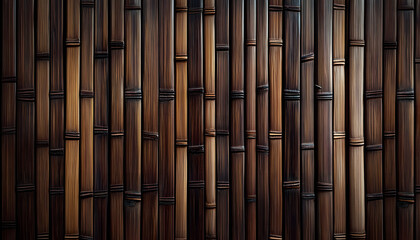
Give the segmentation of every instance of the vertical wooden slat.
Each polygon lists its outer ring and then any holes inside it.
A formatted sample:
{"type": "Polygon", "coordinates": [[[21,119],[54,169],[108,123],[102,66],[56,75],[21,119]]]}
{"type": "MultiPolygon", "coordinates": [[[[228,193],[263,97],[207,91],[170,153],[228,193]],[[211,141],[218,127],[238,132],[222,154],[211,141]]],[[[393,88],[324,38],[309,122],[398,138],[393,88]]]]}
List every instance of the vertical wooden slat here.
{"type": "Polygon", "coordinates": [[[93,106],[94,102],[94,31],[94,0],[83,0],[81,4],[81,64],[80,69],[81,73],[80,86],[80,137],[81,135],[80,142],[80,239],[86,239],[93,238],[93,178],[94,174],[93,165],[93,118],[94,110],[93,106]]]}
{"type": "MultiPolygon", "coordinates": [[[[283,151],[282,142],[283,118],[282,106],[283,86],[283,24],[283,1],[279,0],[270,0],[268,8],[268,52],[268,73],[270,90],[269,93],[269,145],[270,152],[269,157],[269,198],[270,205],[269,218],[270,225],[269,230],[269,238],[276,239],[282,238],[283,234],[283,178],[283,165],[283,151]]],[[[294,223],[289,223],[293,225],[294,223]]]]}
{"type": "Polygon", "coordinates": [[[111,116],[110,117],[110,140],[109,159],[110,163],[109,174],[109,190],[110,194],[109,199],[109,234],[111,239],[124,239],[123,204],[124,178],[124,165],[124,78],[124,1],[118,0],[111,0],[110,3],[110,55],[110,104],[109,104],[111,116]]]}
{"type": "Polygon", "coordinates": [[[397,35],[397,0],[384,0],[384,16],[383,29],[384,33],[383,46],[384,50],[383,57],[384,95],[383,107],[384,111],[383,122],[384,126],[383,131],[384,156],[383,163],[383,171],[384,213],[384,239],[397,239],[396,193],[397,183],[396,172],[396,117],[395,113],[396,103],[396,77],[397,35]]]}
{"type": "Polygon", "coordinates": [[[345,122],[346,113],[345,108],[345,97],[346,93],[345,70],[345,18],[346,0],[334,0],[333,10],[333,92],[334,96],[333,101],[333,154],[334,159],[333,163],[334,179],[333,178],[334,188],[334,239],[346,239],[346,205],[347,201],[346,194],[346,167],[345,122]]]}
{"type": "Polygon", "coordinates": [[[143,189],[142,196],[143,200],[142,219],[142,239],[157,239],[159,230],[158,227],[158,155],[159,135],[158,131],[159,127],[158,123],[159,79],[159,42],[158,35],[159,31],[158,20],[158,1],[150,0],[143,1],[143,55],[144,59],[143,72],[143,85],[144,93],[143,105],[144,109],[143,122],[143,152],[142,160],[143,172],[142,177],[143,189]]]}
{"type": "Polygon", "coordinates": [[[205,0],[204,3],[203,29],[204,65],[204,69],[205,113],[205,176],[206,201],[205,205],[206,209],[205,224],[206,228],[205,231],[206,239],[216,239],[216,139],[215,110],[216,106],[215,99],[215,0],[205,0]]]}
{"type": "Polygon", "coordinates": [[[2,11],[2,27],[2,38],[1,75],[1,148],[1,225],[2,229],[1,238],[8,240],[16,239],[16,150],[16,1],[2,1],[1,5],[2,11]]]}
{"type": "Polygon", "coordinates": [[[49,239],[49,153],[49,91],[50,79],[50,24],[50,2],[47,0],[37,1],[36,34],[36,180],[36,197],[37,225],[37,239],[49,239]]]}
{"type": "Polygon", "coordinates": [[[397,51],[397,91],[396,95],[397,101],[397,168],[398,173],[397,198],[397,213],[398,239],[412,239],[414,236],[414,145],[414,52],[414,0],[399,0],[397,4],[397,40],[399,47],[397,51]]]}
{"type": "Polygon", "coordinates": [[[302,239],[307,240],[315,239],[316,235],[315,222],[315,172],[314,137],[315,125],[314,116],[315,111],[314,96],[314,36],[314,0],[303,0],[301,4],[301,51],[301,123],[300,127],[301,141],[301,215],[302,239]]]}
{"type": "Polygon", "coordinates": [[[245,213],[246,239],[251,240],[256,239],[257,235],[256,224],[257,226],[256,199],[256,0],[246,0],[245,3],[245,76],[245,124],[245,136],[246,140],[245,145],[245,162],[245,190],[246,208],[245,213]]]}
{"type": "Polygon", "coordinates": [[[229,60],[229,1],[217,0],[216,3],[216,74],[216,186],[217,190],[216,203],[216,219],[217,239],[229,239],[229,213],[229,191],[230,185],[229,168],[230,164],[229,151],[229,103],[229,79],[230,75],[229,60]]]}
{"type": "Polygon", "coordinates": [[[348,194],[349,199],[348,203],[349,227],[348,231],[350,239],[365,239],[366,235],[365,228],[365,207],[364,148],[363,100],[364,78],[364,47],[365,43],[364,38],[365,0],[357,0],[355,1],[350,1],[349,7],[348,52],[349,63],[348,70],[348,102],[347,106],[348,110],[348,128],[349,132],[348,143],[348,185],[349,189],[348,194]]]}
{"type": "Polygon", "coordinates": [[[257,118],[257,141],[257,192],[257,239],[267,239],[269,232],[269,167],[268,160],[269,150],[268,139],[269,125],[268,112],[269,102],[268,67],[268,0],[262,0],[257,2],[257,10],[256,23],[257,27],[256,48],[257,53],[256,80],[257,84],[256,89],[256,104],[258,107],[256,112],[257,118]]]}
{"type": "Polygon", "coordinates": [[[175,121],[175,108],[174,104],[175,96],[174,69],[174,0],[160,0],[159,3],[159,86],[159,130],[160,135],[159,142],[159,234],[159,239],[173,239],[175,226],[174,218],[175,210],[175,135],[174,129],[175,121]]]}
{"type": "MultiPolygon", "coordinates": [[[[414,115],[415,123],[415,144],[419,145],[420,141],[420,42],[420,1],[418,0],[415,3],[415,26],[414,38],[415,42],[414,51],[414,61],[415,63],[414,70],[415,98],[415,117],[414,115]]],[[[415,184],[415,199],[416,203],[415,210],[415,224],[414,228],[416,232],[415,233],[415,239],[420,239],[420,148],[415,147],[415,184]]]]}
{"type": "Polygon", "coordinates": [[[366,233],[369,239],[382,239],[383,235],[383,212],[382,173],[382,99],[383,95],[382,88],[382,55],[383,33],[382,29],[383,17],[383,6],[381,1],[366,1],[365,26],[366,43],[365,64],[365,81],[364,120],[366,141],[365,152],[365,170],[366,192],[366,233]]]}
{"type": "Polygon", "coordinates": [[[34,35],[35,21],[34,0],[21,0],[17,2],[17,81],[16,98],[17,103],[16,148],[16,155],[17,159],[16,170],[16,192],[17,227],[16,231],[18,239],[35,239],[35,222],[36,220],[35,189],[35,142],[35,69],[34,65],[35,59],[35,40],[34,35]]]}
{"type": "Polygon", "coordinates": [[[125,108],[125,144],[125,159],[124,174],[125,178],[124,217],[125,239],[141,239],[141,189],[142,185],[141,170],[141,162],[142,146],[141,142],[142,136],[142,104],[142,81],[141,70],[142,62],[141,53],[142,55],[141,46],[142,42],[141,37],[141,0],[125,0],[125,21],[124,25],[125,41],[125,84],[124,88],[125,108]]]}

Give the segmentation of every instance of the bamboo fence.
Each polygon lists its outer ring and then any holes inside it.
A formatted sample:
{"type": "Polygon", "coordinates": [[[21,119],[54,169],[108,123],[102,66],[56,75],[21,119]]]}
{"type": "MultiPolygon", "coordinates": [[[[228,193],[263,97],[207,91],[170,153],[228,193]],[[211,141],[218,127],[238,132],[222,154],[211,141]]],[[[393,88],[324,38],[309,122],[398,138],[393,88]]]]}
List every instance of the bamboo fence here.
{"type": "Polygon", "coordinates": [[[1,4],[0,159],[1,163],[0,220],[1,239],[278,239],[418,239],[420,235],[420,122],[420,42],[420,0],[108,0],[3,0],[1,4]]]}

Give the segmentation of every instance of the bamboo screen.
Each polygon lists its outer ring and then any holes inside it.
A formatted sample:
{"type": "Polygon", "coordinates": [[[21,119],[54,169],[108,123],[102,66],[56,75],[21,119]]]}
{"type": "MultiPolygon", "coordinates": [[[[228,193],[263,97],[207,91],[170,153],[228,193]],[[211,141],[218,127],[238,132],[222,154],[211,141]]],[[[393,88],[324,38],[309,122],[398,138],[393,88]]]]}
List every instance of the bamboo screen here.
{"type": "Polygon", "coordinates": [[[192,239],[284,239],[288,240],[331,239],[420,239],[420,0],[3,0],[0,7],[1,15],[1,119],[1,239],[192,239]]]}

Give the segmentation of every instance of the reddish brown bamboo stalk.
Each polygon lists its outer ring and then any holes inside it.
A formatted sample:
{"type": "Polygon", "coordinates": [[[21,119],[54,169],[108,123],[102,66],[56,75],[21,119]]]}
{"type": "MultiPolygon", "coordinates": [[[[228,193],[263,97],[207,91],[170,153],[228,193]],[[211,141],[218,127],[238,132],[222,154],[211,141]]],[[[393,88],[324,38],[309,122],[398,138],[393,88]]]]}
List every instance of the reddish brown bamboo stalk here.
{"type": "Polygon", "coordinates": [[[257,84],[256,89],[257,93],[256,100],[256,104],[258,107],[256,112],[257,116],[257,144],[257,225],[257,239],[267,239],[269,235],[269,166],[268,162],[269,148],[268,141],[269,123],[268,112],[269,102],[268,67],[268,0],[263,0],[261,1],[257,1],[257,18],[256,16],[257,36],[256,38],[257,42],[256,48],[257,53],[256,80],[257,84]]]}
{"type": "Polygon", "coordinates": [[[333,111],[333,141],[334,147],[333,152],[334,162],[333,160],[334,170],[334,239],[346,239],[346,160],[345,131],[345,119],[346,115],[345,106],[345,97],[346,93],[345,84],[345,18],[346,0],[335,0],[333,8],[334,9],[333,16],[333,82],[334,88],[333,111]]]}
{"type": "Polygon", "coordinates": [[[215,0],[206,0],[204,3],[204,24],[203,28],[204,32],[203,38],[204,56],[204,65],[205,117],[205,168],[206,202],[206,212],[205,223],[206,227],[205,231],[206,239],[216,239],[216,144],[215,107],[216,109],[215,102],[215,0]]]}
{"type": "Polygon", "coordinates": [[[376,0],[366,1],[365,26],[366,43],[365,66],[365,98],[364,105],[365,117],[364,121],[365,127],[366,144],[365,151],[365,168],[366,190],[366,230],[367,236],[371,239],[382,239],[383,235],[383,204],[382,181],[382,99],[383,95],[382,86],[382,68],[383,20],[383,8],[382,1],[376,0]]]}
{"type": "Polygon", "coordinates": [[[302,239],[307,240],[315,239],[316,235],[315,222],[315,176],[314,135],[314,78],[314,11],[314,0],[303,0],[301,3],[301,22],[302,26],[301,31],[301,102],[301,186],[301,215],[302,239]]]}
{"type": "Polygon", "coordinates": [[[50,2],[46,0],[37,1],[36,34],[36,121],[36,199],[37,225],[36,236],[38,239],[49,238],[49,152],[49,113],[50,57],[50,21],[50,2]]]}
{"type": "Polygon", "coordinates": [[[107,238],[108,206],[108,195],[109,173],[108,169],[109,163],[109,140],[108,136],[109,130],[108,98],[109,90],[109,73],[108,66],[109,62],[108,57],[108,1],[95,1],[95,23],[94,62],[94,151],[94,204],[93,202],[94,209],[93,224],[95,238],[103,239],[107,238]]]}
{"type": "Polygon", "coordinates": [[[349,189],[348,194],[349,200],[348,204],[349,222],[349,227],[348,232],[351,239],[366,239],[365,224],[365,198],[364,157],[364,131],[363,116],[364,62],[364,47],[365,43],[364,36],[364,21],[365,15],[364,10],[365,0],[356,0],[349,3],[349,11],[348,50],[349,54],[348,81],[348,127],[349,131],[348,144],[348,185],[349,189]]]}
{"type": "Polygon", "coordinates": [[[36,231],[34,223],[36,220],[36,213],[35,186],[36,182],[35,175],[36,171],[35,166],[35,87],[35,68],[34,64],[35,56],[35,34],[34,36],[35,21],[34,0],[19,0],[16,5],[17,9],[17,78],[16,97],[17,107],[16,111],[17,115],[16,132],[16,215],[18,230],[16,233],[18,239],[34,239],[36,231]]]}
{"type": "Polygon", "coordinates": [[[245,3],[245,76],[245,92],[246,90],[245,99],[245,139],[246,137],[245,146],[245,194],[246,204],[245,208],[246,239],[251,240],[256,239],[257,233],[256,227],[257,223],[256,206],[256,0],[246,0],[245,3]]]}
{"type": "Polygon", "coordinates": [[[269,219],[270,224],[269,231],[269,237],[276,239],[283,237],[283,196],[282,179],[283,175],[282,166],[283,153],[282,142],[282,132],[283,126],[282,115],[282,97],[283,81],[282,77],[283,51],[283,5],[282,1],[276,0],[270,0],[268,8],[268,41],[269,47],[268,67],[269,87],[270,85],[269,98],[269,126],[270,130],[269,135],[269,149],[271,150],[269,156],[269,200],[270,204],[269,219]]]}
{"type": "Polygon", "coordinates": [[[383,118],[384,124],[383,140],[384,146],[383,172],[384,210],[384,239],[397,239],[396,192],[397,185],[396,174],[396,125],[395,121],[396,93],[396,77],[397,31],[397,0],[384,0],[384,30],[384,40],[383,44],[384,50],[383,56],[384,60],[383,74],[384,78],[384,100],[383,104],[384,110],[384,114],[383,118]]]}
{"type": "Polygon", "coordinates": [[[397,101],[397,160],[398,181],[397,190],[397,213],[398,239],[412,239],[414,235],[414,147],[414,65],[414,1],[404,0],[399,0],[397,4],[398,11],[397,12],[397,40],[399,47],[397,54],[397,91],[396,95],[397,101]]]}
{"type": "Polygon", "coordinates": [[[1,225],[2,229],[1,234],[2,239],[16,239],[16,150],[16,33],[16,1],[2,1],[1,5],[2,11],[2,45],[1,68],[1,120],[0,124],[1,130],[1,191],[1,225]]]}
{"type": "MultiPolygon", "coordinates": [[[[416,98],[415,99],[415,140],[414,140],[417,145],[420,143],[420,43],[419,45],[420,37],[420,1],[417,0],[415,3],[415,33],[414,38],[415,42],[414,59],[415,64],[414,68],[415,94],[416,98]]],[[[420,148],[415,147],[415,192],[416,196],[415,217],[414,222],[415,220],[415,238],[420,239],[420,148]]]]}
{"type": "Polygon", "coordinates": [[[125,128],[125,161],[124,172],[125,180],[124,184],[125,190],[124,195],[124,217],[125,239],[141,239],[141,189],[142,185],[141,170],[141,166],[142,146],[141,142],[142,136],[141,132],[142,130],[142,86],[141,65],[142,67],[141,50],[142,43],[141,36],[141,0],[125,0],[125,21],[124,25],[125,41],[125,82],[124,86],[125,110],[124,114],[125,128]]]}
{"type": "Polygon", "coordinates": [[[187,148],[188,144],[187,115],[187,92],[188,88],[187,69],[187,9],[187,0],[176,0],[175,5],[175,61],[176,59],[175,67],[176,74],[175,78],[176,90],[175,98],[176,106],[176,173],[175,222],[175,239],[180,240],[187,240],[187,148]]]}
{"type": "Polygon", "coordinates": [[[174,0],[159,0],[159,80],[160,86],[159,91],[159,130],[160,128],[159,149],[159,239],[173,239],[174,235],[175,221],[174,223],[175,205],[175,135],[174,128],[175,122],[174,115],[175,107],[174,103],[175,97],[174,68],[174,0]]]}
{"type": "Polygon", "coordinates": [[[124,177],[124,101],[124,1],[120,0],[111,0],[110,3],[110,87],[110,112],[112,113],[110,119],[110,141],[109,158],[110,164],[109,174],[110,178],[109,187],[110,194],[109,199],[109,233],[111,239],[124,239],[123,205],[124,177]]]}
{"type": "Polygon", "coordinates": [[[94,111],[93,107],[94,101],[93,96],[94,98],[94,75],[93,77],[94,68],[94,2],[89,0],[81,2],[81,64],[80,69],[81,73],[80,92],[80,170],[80,238],[93,238],[93,178],[94,174],[93,165],[93,117],[94,111]]]}

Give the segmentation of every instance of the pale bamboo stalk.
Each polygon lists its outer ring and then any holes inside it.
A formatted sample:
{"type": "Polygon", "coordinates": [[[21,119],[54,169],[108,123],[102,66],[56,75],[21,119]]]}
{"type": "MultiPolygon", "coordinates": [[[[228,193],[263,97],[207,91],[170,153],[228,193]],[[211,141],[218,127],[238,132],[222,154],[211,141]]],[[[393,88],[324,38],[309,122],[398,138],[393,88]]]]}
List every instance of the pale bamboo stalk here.
{"type": "Polygon", "coordinates": [[[1,120],[0,124],[1,130],[1,180],[1,225],[2,229],[1,234],[2,239],[16,239],[16,150],[16,60],[16,1],[2,1],[1,5],[2,13],[2,37],[1,76],[1,120]]]}
{"type": "Polygon", "coordinates": [[[204,24],[203,28],[204,32],[203,38],[204,56],[204,65],[205,117],[205,169],[206,201],[205,234],[207,239],[216,239],[216,142],[215,107],[216,109],[215,102],[215,0],[204,0],[204,24]]]}
{"type": "Polygon", "coordinates": [[[365,0],[350,1],[349,10],[348,51],[349,52],[348,83],[348,125],[349,133],[348,142],[349,146],[348,155],[348,183],[349,189],[348,193],[349,201],[348,211],[349,215],[349,225],[348,234],[351,239],[366,239],[365,224],[365,195],[364,160],[364,130],[363,113],[364,65],[364,20],[365,16],[364,11],[365,0]]]}
{"type": "Polygon", "coordinates": [[[176,181],[175,214],[175,239],[180,240],[187,240],[187,147],[188,143],[187,110],[187,88],[188,84],[187,73],[187,10],[187,0],[176,0],[175,5],[175,62],[175,70],[176,74],[175,76],[176,92],[175,96],[176,136],[176,181]]]}
{"type": "Polygon", "coordinates": [[[314,7],[315,1],[311,0],[303,0],[301,3],[301,34],[301,118],[301,191],[301,215],[302,239],[307,240],[315,239],[316,235],[315,220],[315,174],[314,135],[314,125],[315,121],[314,116],[315,107],[314,102],[314,30],[314,18],[315,14],[314,7]]]}

